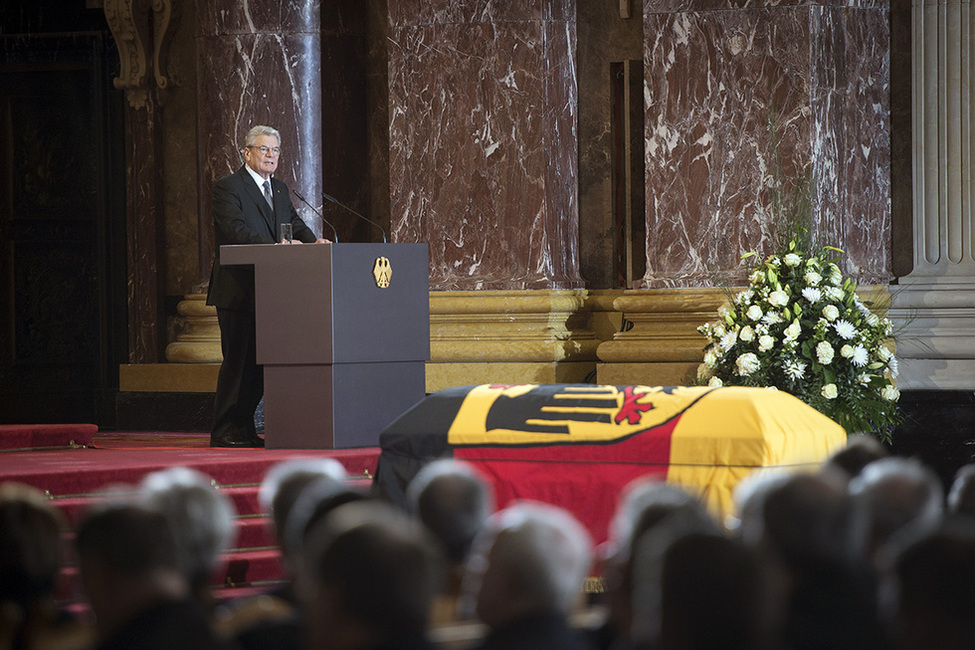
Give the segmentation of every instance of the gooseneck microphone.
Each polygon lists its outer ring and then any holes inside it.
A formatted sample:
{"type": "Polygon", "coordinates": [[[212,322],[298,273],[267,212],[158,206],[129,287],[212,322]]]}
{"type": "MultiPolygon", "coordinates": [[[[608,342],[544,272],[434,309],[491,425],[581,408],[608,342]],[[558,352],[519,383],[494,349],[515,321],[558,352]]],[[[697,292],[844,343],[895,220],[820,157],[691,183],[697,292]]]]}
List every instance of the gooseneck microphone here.
{"type": "Polygon", "coordinates": [[[323,223],[329,226],[333,233],[334,243],[339,243],[339,239],[337,235],[337,232],[332,224],[327,221],[319,210],[314,207],[296,190],[292,189],[297,198],[313,211],[321,219],[323,223]]]}
{"type": "Polygon", "coordinates": [[[366,217],[344,204],[325,192],[322,192],[322,198],[339,206],[350,212],[380,230],[383,236],[383,243],[388,243],[386,231],[376,222],[366,217]]]}

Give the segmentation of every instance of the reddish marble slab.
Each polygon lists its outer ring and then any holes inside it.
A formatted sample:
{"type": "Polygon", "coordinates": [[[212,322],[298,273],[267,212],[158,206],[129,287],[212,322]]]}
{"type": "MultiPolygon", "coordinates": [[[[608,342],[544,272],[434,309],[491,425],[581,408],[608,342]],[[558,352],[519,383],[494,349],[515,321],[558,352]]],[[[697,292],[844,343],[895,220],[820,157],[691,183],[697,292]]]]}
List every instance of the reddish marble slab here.
{"type": "Polygon", "coordinates": [[[544,19],[549,16],[566,14],[571,0],[555,2],[505,3],[422,3],[412,15],[404,9],[411,3],[390,3],[389,84],[391,227],[395,241],[429,243],[432,287],[443,290],[573,288],[583,286],[578,272],[577,135],[577,81],[575,75],[575,21],[544,19]]]}
{"type": "Polygon", "coordinates": [[[888,84],[886,8],[848,9],[790,4],[741,8],[717,7],[711,1],[671,3],[647,0],[644,5],[646,130],[647,272],[641,286],[710,286],[744,281],[739,257],[748,251],[770,252],[778,223],[771,208],[776,177],[783,180],[787,199],[807,169],[812,177],[813,230],[823,242],[846,250],[848,270],[862,281],[884,281],[890,277],[890,213],[888,84]]]}

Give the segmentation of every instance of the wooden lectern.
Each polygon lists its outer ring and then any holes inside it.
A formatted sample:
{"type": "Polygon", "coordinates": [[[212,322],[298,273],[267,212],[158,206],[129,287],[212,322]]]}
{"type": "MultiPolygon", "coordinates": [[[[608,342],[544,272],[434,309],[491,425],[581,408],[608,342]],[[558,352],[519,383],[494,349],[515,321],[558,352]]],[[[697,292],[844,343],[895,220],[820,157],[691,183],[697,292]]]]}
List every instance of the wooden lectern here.
{"type": "Polygon", "coordinates": [[[257,362],[264,365],[265,403],[265,439],[267,448],[290,449],[317,449],[377,446],[381,430],[408,408],[425,397],[425,363],[430,356],[428,245],[352,243],[346,244],[259,245],[228,245],[219,249],[222,265],[254,265],[257,350],[257,362]]]}

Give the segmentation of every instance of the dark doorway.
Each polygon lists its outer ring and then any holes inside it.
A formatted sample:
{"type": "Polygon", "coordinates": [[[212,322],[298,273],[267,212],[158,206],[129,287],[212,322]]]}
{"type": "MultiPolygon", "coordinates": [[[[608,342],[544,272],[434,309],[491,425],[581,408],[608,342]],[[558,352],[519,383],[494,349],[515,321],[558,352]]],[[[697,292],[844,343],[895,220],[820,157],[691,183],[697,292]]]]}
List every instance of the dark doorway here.
{"type": "Polygon", "coordinates": [[[118,60],[108,32],[39,33],[15,34],[7,24],[0,42],[0,256],[0,423],[93,422],[103,427],[114,427],[114,397],[118,386],[117,371],[125,347],[124,166],[120,95],[110,83],[118,60]]]}

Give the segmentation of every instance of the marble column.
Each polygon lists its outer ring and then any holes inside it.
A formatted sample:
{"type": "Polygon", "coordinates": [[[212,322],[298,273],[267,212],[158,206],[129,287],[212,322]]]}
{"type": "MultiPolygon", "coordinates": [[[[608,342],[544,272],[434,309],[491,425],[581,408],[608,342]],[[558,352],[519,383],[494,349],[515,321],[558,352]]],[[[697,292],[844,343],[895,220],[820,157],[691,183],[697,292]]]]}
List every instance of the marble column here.
{"type": "Polygon", "coordinates": [[[802,195],[803,179],[809,177],[810,229],[820,243],[844,249],[844,270],[862,283],[886,285],[891,276],[890,235],[889,29],[887,0],[754,2],[705,0],[644,0],[644,33],[647,274],[614,303],[632,327],[599,346],[598,381],[617,384],[623,378],[648,383],[685,383],[694,381],[693,369],[701,359],[703,340],[694,328],[712,318],[723,297],[717,288],[747,283],[741,256],[747,252],[771,253],[784,229],[773,199],[779,186],[786,203],[802,195]]]}
{"type": "Polygon", "coordinates": [[[390,218],[394,241],[429,243],[431,287],[436,290],[552,290],[581,288],[578,245],[578,164],[575,0],[539,0],[497,3],[469,0],[389,0],[390,218]]]}
{"type": "MultiPolygon", "coordinates": [[[[213,255],[213,227],[211,215],[211,188],[215,180],[239,168],[243,163],[241,149],[245,133],[254,125],[267,124],[280,131],[282,152],[277,177],[309,198],[319,196],[322,189],[321,154],[322,133],[321,110],[321,45],[320,2],[316,0],[253,0],[242,3],[235,0],[199,0],[196,4],[198,27],[198,132],[201,274],[208,277],[213,255]]],[[[308,209],[298,209],[301,216],[316,233],[321,233],[321,222],[308,209]]]]}
{"type": "Polygon", "coordinates": [[[740,256],[751,251],[772,252],[777,224],[771,189],[780,178],[788,200],[806,171],[811,177],[812,231],[821,243],[844,249],[846,271],[863,283],[886,283],[890,280],[889,79],[889,13],[886,0],[759,2],[700,0],[644,0],[646,132],[647,273],[642,282],[643,287],[711,286],[744,282],[740,256]]]}
{"type": "Polygon", "coordinates": [[[973,179],[972,163],[975,152],[975,132],[972,125],[972,105],[975,70],[971,56],[975,26],[970,0],[920,0],[913,3],[913,216],[913,268],[892,292],[893,314],[900,331],[897,346],[901,372],[898,386],[903,390],[919,389],[972,390],[975,386],[975,251],[973,247],[973,179]]]}

